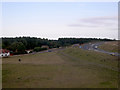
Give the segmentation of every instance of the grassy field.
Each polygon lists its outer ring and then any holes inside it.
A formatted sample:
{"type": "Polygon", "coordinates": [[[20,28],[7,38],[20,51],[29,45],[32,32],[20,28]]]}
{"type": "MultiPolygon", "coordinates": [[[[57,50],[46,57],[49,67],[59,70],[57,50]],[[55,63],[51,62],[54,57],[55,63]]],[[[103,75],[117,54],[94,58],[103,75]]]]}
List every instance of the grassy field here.
{"type": "Polygon", "coordinates": [[[114,52],[118,52],[118,41],[114,41],[110,42],[107,42],[100,46],[98,47],[101,49],[106,50],[104,51],[114,52]]]}
{"type": "Polygon", "coordinates": [[[51,52],[41,53],[37,54],[29,55],[16,56],[7,58],[3,58],[3,88],[117,88],[118,86],[117,79],[118,74],[116,70],[117,70],[117,57],[101,53],[99,53],[92,51],[87,51],[77,48],[68,48],[66,49],[61,51],[51,52]],[[23,60],[20,62],[17,60],[19,59],[23,60]]]}

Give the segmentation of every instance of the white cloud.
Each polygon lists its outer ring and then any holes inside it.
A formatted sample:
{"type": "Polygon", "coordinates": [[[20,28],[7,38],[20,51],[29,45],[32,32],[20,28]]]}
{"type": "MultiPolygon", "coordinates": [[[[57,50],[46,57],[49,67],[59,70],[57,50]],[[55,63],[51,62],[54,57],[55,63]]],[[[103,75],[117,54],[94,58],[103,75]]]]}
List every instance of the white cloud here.
{"type": "Polygon", "coordinates": [[[118,24],[117,25],[118,21],[117,23],[118,19],[118,17],[116,16],[104,16],[100,17],[95,17],[87,18],[79,19],[79,22],[74,23],[76,24],[71,24],[67,26],[74,27],[88,27],[92,28],[101,27],[106,27],[104,28],[108,27],[111,28],[109,27],[116,28],[118,24]]]}

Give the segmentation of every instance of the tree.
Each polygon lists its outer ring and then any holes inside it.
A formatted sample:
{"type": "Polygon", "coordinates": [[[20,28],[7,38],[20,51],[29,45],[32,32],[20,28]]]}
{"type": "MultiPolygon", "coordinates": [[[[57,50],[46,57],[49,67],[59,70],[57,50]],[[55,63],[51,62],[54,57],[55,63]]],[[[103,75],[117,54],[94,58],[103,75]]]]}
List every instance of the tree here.
{"type": "Polygon", "coordinates": [[[74,44],[82,44],[87,43],[93,41],[115,41],[111,39],[108,39],[104,38],[106,39],[94,38],[60,38],[57,40],[50,40],[43,38],[44,39],[33,37],[20,37],[10,38],[4,37],[4,38],[0,38],[0,40],[2,39],[2,48],[14,51],[15,52],[22,53],[26,50],[25,49],[29,50],[30,49],[34,49],[36,47],[41,47],[42,45],[46,45],[50,47],[48,48],[57,48],[67,46],[74,44]]]}
{"type": "Polygon", "coordinates": [[[34,51],[39,52],[40,51],[47,50],[47,48],[36,47],[35,46],[34,51]]]}
{"type": "Polygon", "coordinates": [[[21,42],[16,42],[12,43],[9,47],[9,50],[13,51],[15,55],[16,54],[21,54],[25,53],[25,47],[23,43],[21,42]]]}

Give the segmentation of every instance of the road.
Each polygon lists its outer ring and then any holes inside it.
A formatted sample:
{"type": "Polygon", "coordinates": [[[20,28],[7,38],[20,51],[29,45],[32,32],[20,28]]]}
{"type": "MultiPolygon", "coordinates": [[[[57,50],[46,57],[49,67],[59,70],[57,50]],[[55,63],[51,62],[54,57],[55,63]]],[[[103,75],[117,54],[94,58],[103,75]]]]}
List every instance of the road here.
{"type": "Polygon", "coordinates": [[[95,51],[104,53],[117,56],[120,56],[120,54],[115,52],[111,52],[105,51],[101,49],[98,48],[98,46],[99,46],[105,43],[106,42],[97,42],[95,43],[89,43],[82,45],[82,47],[81,48],[85,50],[94,50],[95,51]]]}
{"type": "MultiPolygon", "coordinates": [[[[82,49],[87,50],[93,50],[99,52],[105,53],[111,55],[115,54],[113,55],[115,56],[120,56],[120,54],[118,53],[105,51],[101,49],[97,48],[95,47],[97,47],[105,43],[106,42],[98,42],[94,43],[88,43],[81,46],[82,49]]],[[[29,53],[31,54],[42,53],[49,52],[53,52],[63,50],[66,48],[52,48],[54,49],[44,50],[44,51],[29,53]]],[[[30,54],[22,54],[20,55],[13,55],[15,56],[28,55],[30,54]]]]}
{"type": "Polygon", "coordinates": [[[34,54],[41,53],[49,52],[53,52],[63,50],[66,48],[52,48],[54,49],[50,49],[38,52],[34,52],[26,54],[14,55],[10,57],[20,56],[27,55],[33,54],[32,55],[34,54]]]}

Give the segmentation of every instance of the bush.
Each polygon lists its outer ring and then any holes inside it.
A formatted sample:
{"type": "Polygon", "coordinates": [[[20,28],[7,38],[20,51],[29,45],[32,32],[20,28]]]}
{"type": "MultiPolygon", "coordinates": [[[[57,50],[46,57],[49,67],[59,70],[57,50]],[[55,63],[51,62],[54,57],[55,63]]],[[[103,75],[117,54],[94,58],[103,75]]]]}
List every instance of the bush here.
{"type": "Polygon", "coordinates": [[[36,47],[35,46],[34,51],[39,52],[40,51],[47,50],[47,48],[36,47]]]}
{"type": "Polygon", "coordinates": [[[26,54],[25,48],[26,49],[23,43],[21,42],[15,42],[11,44],[7,49],[14,52],[12,53],[16,55],[17,54],[26,54]]]}

